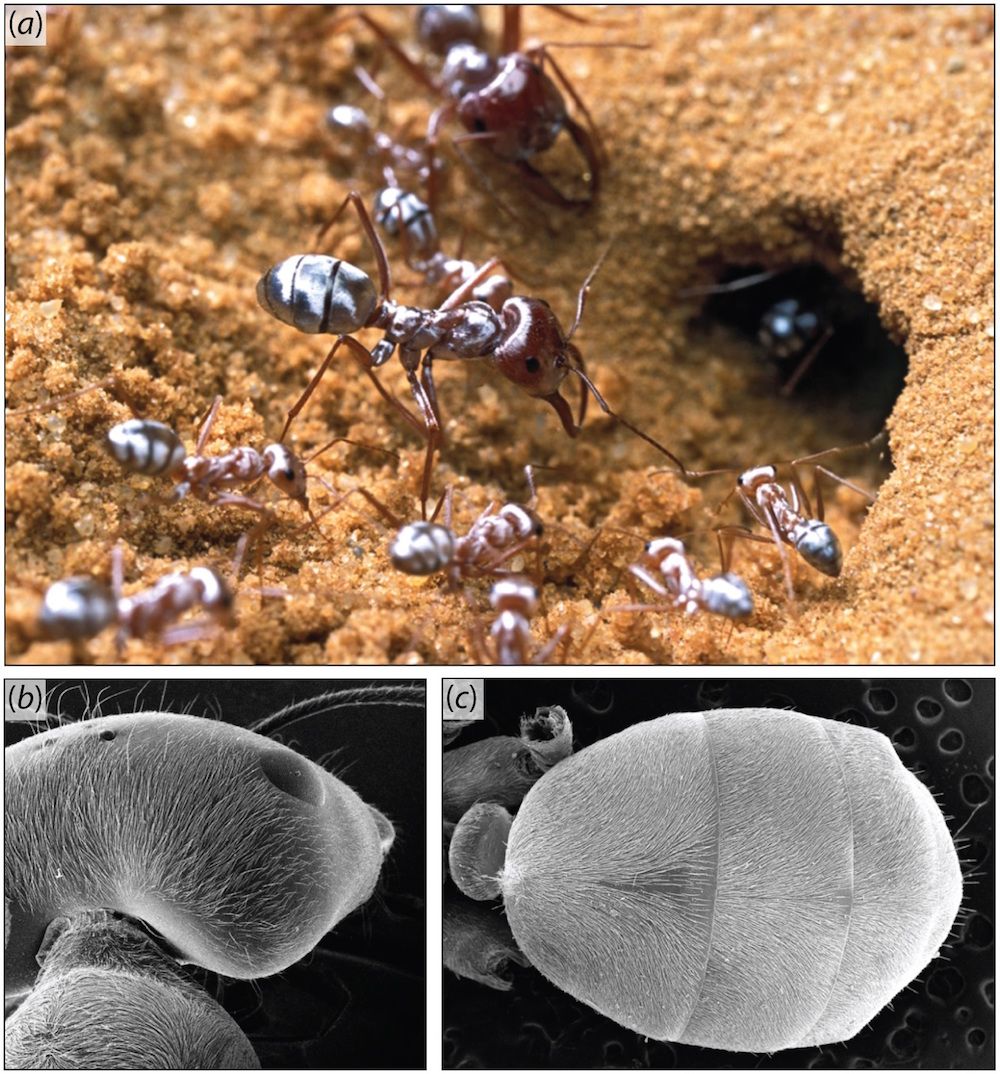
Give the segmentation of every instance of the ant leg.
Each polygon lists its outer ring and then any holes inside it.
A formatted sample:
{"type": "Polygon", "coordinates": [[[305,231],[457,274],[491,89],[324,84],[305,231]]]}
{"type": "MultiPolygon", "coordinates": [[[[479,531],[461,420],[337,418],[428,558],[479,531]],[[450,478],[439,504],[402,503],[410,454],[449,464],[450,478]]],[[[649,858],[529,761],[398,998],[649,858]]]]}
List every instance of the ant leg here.
{"type": "Polygon", "coordinates": [[[424,420],[427,444],[421,482],[421,510],[423,519],[427,520],[427,500],[429,499],[434,457],[442,438],[441,429],[432,402],[427,396],[414,370],[407,370],[407,376],[413,396],[424,420]]]}
{"type": "Polygon", "coordinates": [[[501,39],[501,54],[507,54],[520,51],[521,35],[520,5],[504,5],[503,10],[503,25],[501,39]]]}
{"type": "Polygon", "coordinates": [[[378,269],[379,281],[379,293],[376,307],[380,307],[392,290],[391,272],[385,248],[377,232],[361,196],[354,190],[348,192],[341,204],[330,218],[318,231],[314,241],[317,248],[321,250],[328,234],[349,203],[354,208],[374,253],[378,269]]]}
{"type": "Polygon", "coordinates": [[[473,275],[459,285],[444,301],[438,308],[439,313],[450,310],[465,302],[480,283],[491,275],[497,267],[506,268],[501,259],[493,257],[482,264],[473,275]]]}
{"type": "Polygon", "coordinates": [[[219,624],[210,618],[206,617],[193,622],[173,627],[161,633],[158,640],[162,646],[169,647],[196,641],[211,637],[219,632],[219,624]]]}
{"type": "Polygon", "coordinates": [[[392,35],[369,15],[360,11],[354,11],[337,18],[330,24],[330,31],[341,30],[352,19],[358,19],[379,38],[382,43],[412,78],[433,94],[439,94],[439,88],[428,74],[420,66],[410,59],[392,35]]]}
{"type": "Polygon", "coordinates": [[[591,286],[613,246],[615,239],[611,239],[597,259],[578,291],[576,312],[574,321],[566,337],[567,341],[571,340],[581,323],[584,315],[586,300],[591,286]]]}
{"type": "Polygon", "coordinates": [[[201,428],[196,445],[195,452],[196,455],[201,455],[215,421],[223,400],[222,395],[217,395],[201,428]]]}
{"type": "Polygon", "coordinates": [[[732,564],[732,554],[733,544],[736,537],[759,543],[770,544],[771,539],[755,534],[746,527],[735,525],[724,525],[716,528],[716,532],[720,556],[720,562],[722,573],[728,572],[732,564]]]}
{"type": "Polygon", "coordinates": [[[433,359],[429,351],[424,355],[421,365],[421,383],[425,393],[430,402],[439,425],[441,425],[440,411],[436,393],[436,386],[433,378],[432,365],[433,359]]]}
{"type": "MultiPolygon", "coordinates": [[[[569,121],[579,128],[580,134],[584,136],[589,148],[589,152],[585,149],[572,129],[568,127],[573,138],[584,154],[594,174],[594,183],[591,194],[596,194],[596,172],[599,165],[606,161],[606,155],[599,132],[591,114],[569,79],[548,50],[545,44],[529,51],[527,55],[532,59],[538,58],[539,65],[544,72],[546,60],[548,62],[556,79],[571,99],[585,120],[586,128],[582,127],[567,117],[569,121]]],[[[607,45],[612,48],[614,43],[594,43],[607,45]]]]}
{"type": "Polygon", "coordinates": [[[420,419],[399,400],[386,389],[374,372],[372,367],[373,361],[370,351],[351,337],[345,336],[341,340],[352,356],[367,375],[385,402],[391,406],[422,436],[426,435],[425,426],[420,419]]]}
{"type": "Polygon", "coordinates": [[[7,411],[6,417],[19,417],[34,413],[39,413],[54,409],[68,402],[100,389],[105,389],[114,398],[126,405],[135,417],[142,417],[142,411],[123,383],[118,373],[112,373],[107,376],[82,388],[43,403],[7,411]]]}
{"type": "Polygon", "coordinates": [[[456,106],[454,102],[450,101],[434,110],[428,122],[425,140],[425,155],[427,171],[426,192],[427,205],[432,216],[436,218],[437,214],[438,186],[438,175],[439,169],[436,162],[437,147],[440,130],[444,123],[454,115],[456,106]]]}
{"type": "MultiPolygon", "coordinates": [[[[111,591],[116,608],[120,608],[123,597],[124,571],[124,557],[121,542],[116,542],[111,551],[111,591]]],[[[128,639],[128,633],[125,625],[119,617],[120,624],[115,635],[115,645],[119,663],[124,660],[126,643],[128,639]]]]}
{"type": "Polygon", "coordinates": [[[644,585],[660,596],[668,600],[673,596],[668,589],[653,575],[644,567],[639,564],[633,564],[628,567],[628,571],[644,585]]]}
{"type": "Polygon", "coordinates": [[[811,367],[816,359],[833,335],[833,329],[828,326],[820,337],[800,361],[791,375],[780,388],[779,394],[786,398],[791,396],[804,375],[811,367]]]}
{"type": "Polygon", "coordinates": [[[532,664],[539,665],[547,663],[549,658],[564,639],[568,636],[571,642],[572,638],[569,626],[565,624],[558,627],[551,638],[534,655],[531,660],[532,664]]]}
{"type": "Polygon", "coordinates": [[[825,467],[816,464],[815,471],[817,478],[817,499],[821,495],[819,491],[818,476],[821,474],[833,481],[859,494],[871,504],[875,503],[875,497],[872,493],[860,486],[846,479],[825,467]]]}
{"type": "Polygon", "coordinates": [[[285,422],[277,443],[283,443],[292,423],[303,408],[317,387],[340,347],[346,343],[347,337],[341,336],[336,340],[316,373],[310,381],[306,388],[297,401],[287,413],[285,422]]]}
{"type": "Polygon", "coordinates": [[[540,200],[567,209],[583,209],[589,207],[593,200],[593,191],[585,198],[576,199],[568,197],[559,190],[547,176],[527,161],[522,159],[513,162],[521,173],[522,180],[531,193],[540,200]]]}

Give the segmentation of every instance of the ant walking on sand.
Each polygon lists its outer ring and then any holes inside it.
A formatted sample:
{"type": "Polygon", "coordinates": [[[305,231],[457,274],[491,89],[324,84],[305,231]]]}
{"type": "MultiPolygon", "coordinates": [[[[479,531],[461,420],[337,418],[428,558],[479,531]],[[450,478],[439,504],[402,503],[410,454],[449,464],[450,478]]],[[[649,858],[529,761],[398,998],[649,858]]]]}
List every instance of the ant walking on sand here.
{"type": "MultiPolygon", "coordinates": [[[[494,56],[469,38],[478,38],[482,27],[464,11],[439,5],[419,17],[418,30],[422,41],[445,58],[437,80],[407,56],[392,34],[365,12],[356,11],[336,21],[337,27],[357,18],[374,33],[414,80],[443,101],[430,118],[427,135],[428,157],[432,160],[440,130],[451,118],[457,118],[467,132],[452,139],[457,149],[462,142],[481,142],[493,155],[517,167],[524,184],[539,199],[566,208],[586,208],[597,197],[604,155],[596,126],[584,102],[544,44],[521,52],[520,7],[504,6],[500,56],[494,56]],[[577,199],[564,194],[530,160],[553,146],[563,130],[568,133],[586,166],[587,196],[577,199]],[[584,119],[581,124],[569,114],[564,92],[584,119]]],[[[590,22],[560,7],[551,7],[560,16],[584,24],[590,22]]],[[[428,203],[435,204],[434,167],[429,168],[428,203]]],[[[588,47],[647,47],[628,43],[591,42],[588,47]]],[[[573,42],[559,47],[579,47],[573,42]]]]}
{"type": "Polygon", "coordinates": [[[753,599],[748,587],[741,577],[728,571],[705,579],[699,576],[681,540],[665,537],[647,543],[643,554],[638,562],[629,566],[629,571],[640,582],[664,600],[663,604],[639,604],[616,607],[615,611],[648,611],[668,609],[681,609],[688,615],[703,611],[735,620],[747,619],[753,613],[753,599]]]}
{"type": "MultiPolygon", "coordinates": [[[[240,540],[233,568],[233,579],[238,578],[244,555],[278,519],[271,506],[235,489],[249,488],[265,477],[286,498],[298,504],[318,529],[318,521],[308,501],[306,464],[290,449],[280,442],[269,444],[261,451],[250,447],[236,447],[220,455],[206,455],[205,449],[223,401],[222,396],[216,396],[199,433],[194,452],[189,455],[178,433],[163,423],[137,416],[112,427],[105,436],[104,448],[128,472],[153,477],[164,477],[174,483],[168,494],[154,498],[160,503],[175,503],[189,496],[211,506],[228,506],[249,510],[258,516],[258,523],[240,540]]],[[[118,378],[113,375],[58,400],[12,413],[19,415],[49,408],[99,388],[105,388],[136,412],[136,408],[118,378]]],[[[335,438],[305,461],[311,461],[345,438],[335,438]]]]}
{"type": "Polygon", "coordinates": [[[84,641],[95,637],[112,625],[117,626],[116,646],[121,659],[128,639],[156,639],[164,645],[174,645],[199,639],[218,626],[232,626],[234,596],[223,579],[211,568],[198,567],[186,572],[174,572],[158,580],[152,587],[129,596],[122,596],[124,576],[122,549],[117,544],[112,551],[112,578],[110,587],[89,576],[77,576],[53,583],[45,592],[38,620],[39,632],[48,640],[71,640],[76,648],[84,641]],[[199,607],[206,611],[205,619],[177,626],[172,626],[184,613],[199,607]]]}
{"type": "Polygon", "coordinates": [[[344,494],[322,514],[335,510],[350,495],[361,494],[396,531],[389,545],[390,560],[396,569],[413,576],[428,576],[443,572],[451,589],[458,590],[463,581],[484,576],[505,573],[501,568],[542,536],[544,526],[534,509],[537,498],[531,465],[525,467],[531,497],[528,504],[505,503],[498,511],[492,502],[478,515],[465,534],[457,534],[453,528],[453,490],[448,488],[437,504],[429,520],[405,523],[364,487],[355,487],[344,494]],[[443,505],[442,523],[435,521],[443,505]]]}
{"type": "Polygon", "coordinates": [[[665,455],[684,474],[682,462],[655,439],[611,410],[585,371],[582,355],[571,341],[582,320],[588,291],[608,251],[603,253],[579,289],[575,319],[566,333],[546,301],[521,295],[506,299],[499,312],[483,302],[467,299],[477,285],[497,268],[498,260],[490,259],[436,308],[404,306],[390,297],[391,277],[386,252],[358,193],[351,191],[318,237],[320,242],[349,203],[354,208],[377,258],[379,281],[378,292],[368,274],[350,263],[325,255],[294,255],[271,267],[257,283],[258,303],[275,318],[309,334],[337,334],[337,339],[301,397],[289,411],[281,440],[342,347],[354,358],[381,394],[427,442],[421,485],[422,514],[425,519],[434,457],[443,436],[433,372],[433,360],[484,360],[527,393],[554,407],[568,436],[577,437],[584,419],[588,394],[592,395],[603,411],[665,455]],[[391,359],[397,348],[420,418],[386,390],[374,372],[391,359]],[[580,381],[581,397],[578,421],[558,389],[570,373],[580,381]],[[352,333],[371,327],[381,329],[384,337],[370,350],[353,338],[352,333]]]}
{"type": "MultiPolygon", "coordinates": [[[[733,542],[736,538],[768,544],[774,542],[781,556],[788,600],[794,603],[791,563],[785,547],[791,547],[811,567],[830,577],[840,577],[843,556],[840,542],[835,532],[824,520],[824,504],[819,479],[821,475],[859,494],[872,504],[875,497],[861,487],[821,465],[818,460],[845,449],[834,448],[793,460],[788,464],[789,476],[787,487],[778,481],[778,467],[772,464],[752,468],[740,473],[734,489],[754,521],[768,531],[768,536],[753,533],[748,527],[736,525],[721,526],[717,530],[723,570],[728,572],[733,542]],[[798,474],[798,466],[810,465],[813,469],[816,504],[814,508],[798,474]]],[[[881,433],[862,446],[874,445],[885,436],[881,433]]]]}

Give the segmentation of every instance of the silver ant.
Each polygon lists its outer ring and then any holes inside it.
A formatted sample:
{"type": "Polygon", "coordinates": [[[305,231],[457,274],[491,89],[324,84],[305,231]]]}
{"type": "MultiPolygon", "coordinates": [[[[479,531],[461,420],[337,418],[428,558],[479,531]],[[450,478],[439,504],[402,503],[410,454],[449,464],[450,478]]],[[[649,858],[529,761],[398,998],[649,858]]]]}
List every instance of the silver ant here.
{"type": "Polygon", "coordinates": [[[668,603],[664,605],[651,604],[628,605],[615,610],[623,611],[657,610],[664,607],[681,609],[688,615],[703,611],[735,620],[747,619],[753,613],[753,598],[744,580],[732,572],[726,572],[704,579],[699,576],[681,540],[665,537],[647,543],[643,555],[638,562],[629,566],[630,573],[668,603]]]}
{"type": "Polygon", "coordinates": [[[504,666],[513,665],[544,664],[569,634],[569,626],[562,624],[543,646],[534,651],[530,620],[538,611],[538,589],[529,579],[512,574],[495,582],[490,591],[490,603],[497,615],[490,628],[491,647],[487,646],[478,630],[475,636],[481,662],[504,666]]]}
{"type": "MultiPolygon", "coordinates": [[[[372,217],[385,234],[402,242],[405,263],[432,287],[448,292],[475,276],[479,267],[469,259],[449,256],[442,249],[434,215],[429,205],[416,194],[404,188],[397,173],[403,171],[424,182],[428,173],[425,153],[394,141],[390,136],[373,128],[366,113],[357,106],[337,105],[327,115],[328,126],[339,134],[347,134],[367,143],[369,155],[381,161],[382,185],[373,198],[372,217]]],[[[508,276],[496,273],[475,285],[470,295],[471,299],[485,302],[498,312],[513,293],[513,284],[508,276]]]]}
{"type": "MultiPolygon", "coordinates": [[[[824,506],[819,478],[821,474],[861,495],[871,504],[875,498],[866,490],[819,464],[817,460],[844,449],[835,448],[794,460],[788,464],[790,473],[787,488],[779,482],[776,465],[757,466],[739,474],[735,491],[753,519],[769,532],[769,536],[757,535],[744,526],[727,525],[717,528],[723,570],[728,570],[733,541],[737,538],[763,543],[775,543],[781,556],[788,600],[795,603],[790,560],[784,548],[791,547],[809,565],[827,576],[839,577],[844,556],[837,535],[824,520],[824,506]],[[814,509],[797,472],[797,467],[810,463],[814,468],[816,505],[814,509]]],[[[877,443],[885,434],[880,433],[866,444],[877,443]]]]}
{"type": "MultiPolygon", "coordinates": [[[[424,44],[444,58],[438,79],[408,57],[390,33],[365,12],[353,12],[334,22],[337,27],[356,17],[376,35],[413,79],[443,101],[430,118],[427,135],[428,158],[432,160],[440,128],[454,116],[467,131],[452,142],[479,141],[495,156],[516,166],[524,184],[539,199],[568,208],[589,207],[598,193],[603,154],[599,135],[588,109],[545,45],[520,51],[520,11],[516,5],[503,7],[502,55],[494,56],[475,43],[481,34],[481,24],[457,6],[436,5],[431,13],[419,16],[418,32],[424,44]],[[586,164],[587,197],[573,199],[560,192],[548,177],[531,163],[532,158],[551,148],[565,129],[586,164]],[[584,119],[583,125],[570,116],[563,95],[564,91],[584,119]]],[[[588,21],[556,5],[552,9],[563,17],[584,24],[588,21]]],[[[435,203],[433,166],[429,174],[428,202],[435,203]]],[[[614,43],[593,41],[591,47],[610,47],[614,43]]],[[[616,43],[617,47],[645,47],[616,43]]]]}
{"type": "Polygon", "coordinates": [[[199,639],[209,633],[212,626],[233,626],[233,594],[224,580],[211,568],[198,567],[186,572],[174,572],[160,579],[150,588],[128,596],[122,596],[124,573],[121,547],[116,545],[112,552],[112,575],[110,587],[89,576],[76,576],[52,584],[46,589],[38,619],[39,632],[48,640],[71,640],[75,645],[95,637],[112,625],[117,626],[116,645],[120,658],[128,639],[154,639],[165,645],[174,645],[199,639]],[[199,607],[207,613],[204,620],[177,626],[171,626],[182,614],[199,607]]]}
{"type": "MultiPolygon", "coordinates": [[[[145,418],[135,417],[112,427],[105,436],[104,447],[125,471],[152,477],[165,477],[175,485],[169,494],[157,498],[161,503],[175,503],[189,496],[211,506],[231,506],[255,512],[260,521],[240,540],[233,568],[233,579],[238,577],[244,554],[278,519],[272,508],[248,495],[231,490],[250,487],[265,477],[285,497],[298,504],[318,529],[318,521],[310,506],[306,489],[307,475],[304,462],[290,449],[280,442],[269,444],[261,451],[248,447],[236,447],[220,455],[206,455],[204,450],[224,399],[217,395],[199,432],[194,452],[189,455],[178,433],[163,423],[145,418]]],[[[135,407],[117,378],[113,376],[55,401],[14,413],[19,415],[48,408],[102,387],[123,398],[135,413],[135,407]]],[[[336,438],[311,456],[310,461],[344,438],[336,438]]]]}
{"type": "Polygon", "coordinates": [[[433,372],[433,360],[485,360],[528,394],[546,401],[555,409],[568,436],[579,435],[589,392],[603,411],[661,452],[683,473],[686,469],[677,457],[650,436],[611,410],[585,371],[582,355],[571,341],[582,320],[587,294],[607,252],[600,258],[579,289],[575,319],[566,333],[546,301],[519,295],[506,299],[498,312],[484,302],[466,299],[500,262],[490,259],[436,308],[404,306],[390,297],[391,275],[385,251],[360,196],[352,190],[319,235],[320,241],[349,203],[356,211],[377,258],[379,281],[378,292],[368,274],[350,263],[325,255],[293,255],[270,268],[257,283],[258,303],[275,318],[309,334],[337,334],[337,339],[302,395],[289,411],[280,441],[319,383],[340,349],[345,346],[379,392],[427,441],[421,484],[422,513],[425,518],[434,457],[443,436],[433,372]],[[420,414],[419,418],[384,388],[374,371],[391,359],[396,349],[420,414]],[[580,380],[581,397],[578,421],[558,389],[570,373],[580,380]],[[353,332],[372,327],[383,330],[383,338],[370,350],[352,337],[353,332]]]}
{"type": "Polygon", "coordinates": [[[531,496],[528,504],[507,503],[496,510],[491,502],[475,519],[465,534],[457,534],[452,527],[453,501],[451,488],[447,489],[428,520],[405,523],[364,487],[356,487],[343,494],[324,514],[337,508],[340,502],[355,494],[361,494],[396,531],[389,545],[390,560],[396,569],[413,576],[445,575],[449,588],[457,591],[463,581],[502,572],[502,567],[540,537],[544,531],[543,523],[534,509],[537,498],[531,466],[525,468],[531,496]],[[443,523],[435,521],[443,504],[443,523]]]}

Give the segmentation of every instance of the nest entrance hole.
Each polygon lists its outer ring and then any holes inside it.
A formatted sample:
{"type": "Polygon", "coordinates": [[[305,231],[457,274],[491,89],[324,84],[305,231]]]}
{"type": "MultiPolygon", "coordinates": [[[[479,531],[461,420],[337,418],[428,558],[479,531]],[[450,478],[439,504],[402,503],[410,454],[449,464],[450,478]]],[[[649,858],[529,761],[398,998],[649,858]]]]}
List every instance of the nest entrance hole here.
{"type": "Polygon", "coordinates": [[[901,343],[890,336],[881,323],[878,307],[863,296],[857,278],[832,257],[819,253],[813,258],[785,264],[751,256],[715,265],[714,284],[726,290],[703,296],[699,312],[690,321],[690,332],[701,338],[721,331],[749,349],[766,385],[769,379],[775,393],[786,393],[789,403],[815,415],[828,409],[839,414],[838,424],[849,414],[849,435],[858,441],[873,436],[883,427],[903,387],[907,368],[906,352],[901,343]],[[781,358],[761,337],[769,315],[772,323],[780,304],[796,303],[797,312],[817,319],[816,354],[800,374],[799,367],[810,348],[810,344],[781,358]]]}

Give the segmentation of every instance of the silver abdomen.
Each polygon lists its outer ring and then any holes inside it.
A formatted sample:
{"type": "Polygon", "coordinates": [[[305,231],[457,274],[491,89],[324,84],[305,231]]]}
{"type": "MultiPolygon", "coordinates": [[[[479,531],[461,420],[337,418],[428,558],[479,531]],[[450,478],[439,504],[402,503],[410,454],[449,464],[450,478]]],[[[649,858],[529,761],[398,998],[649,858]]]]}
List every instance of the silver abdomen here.
{"type": "Polygon", "coordinates": [[[95,636],[117,619],[117,605],[109,588],[95,579],[83,576],[70,578],[53,583],[46,591],[39,617],[39,627],[47,638],[55,640],[81,640],[95,636]]]}
{"type": "Polygon", "coordinates": [[[257,283],[257,297],[259,304],[275,318],[304,332],[312,334],[350,334],[365,326],[373,314],[377,300],[376,289],[370,277],[360,269],[346,262],[326,255],[293,255],[273,266],[257,283]]]}
{"type": "Polygon", "coordinates": [[[122,467],[131,472],[154,476],[173,473],[180,465],[186,456],[186,451],[180,437],[169,427],[159,422],[143,419],[131,419],[113,427],[106,435],[105,444],[107,450],[122,467]]]}
{"type": "Polygon", "coordinates": [[[431,522],[418,522],[403,526],[392,541],[389,551],[391,561],[397,569],[412,575],[429,575],[441,570],[453,561],[455,550],[455,541],[453,535],[446,527],[431,522]]]}

